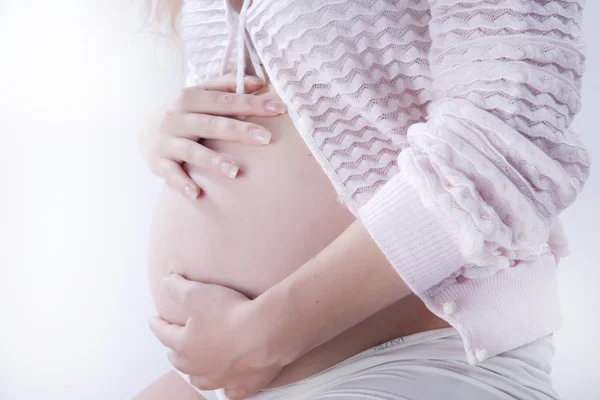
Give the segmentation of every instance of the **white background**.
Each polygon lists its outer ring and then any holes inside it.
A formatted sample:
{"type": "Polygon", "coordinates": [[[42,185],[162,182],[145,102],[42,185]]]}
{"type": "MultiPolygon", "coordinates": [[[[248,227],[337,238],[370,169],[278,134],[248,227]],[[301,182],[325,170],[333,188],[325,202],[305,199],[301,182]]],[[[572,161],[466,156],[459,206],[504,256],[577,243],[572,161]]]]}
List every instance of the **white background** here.
{"type": "MultiPolygon", "coordinates": [[[[128,399],[170,368],[164,352],[147,328],[146,318],[154,313],[148,292],[145,269],[146,244],[151,216],[161,183],[148,172],[138,152],[138,135],[150,113],[181,86],[182,78],[181,50],[167,40],[141,32],[140,8],[131,1],[103,0],[56,1],[0,0],[0,272],[0,399],[128,399]]],[[[571,255],[561,262],[560,283],[565,325],[557,334],[553,378],[564,399],[600,399],[598,325],[600,302],[600,274],[595,252],[600,248],[600,179],[594,171],[577,203],[562,216],[570,241],[571,255]]],[[[600,54],[600,1],[587,1],[588,72],[585,81],[583,109],[576,124],[585,144],[591,149],[594,162],[599,146],[600,54]]]]}

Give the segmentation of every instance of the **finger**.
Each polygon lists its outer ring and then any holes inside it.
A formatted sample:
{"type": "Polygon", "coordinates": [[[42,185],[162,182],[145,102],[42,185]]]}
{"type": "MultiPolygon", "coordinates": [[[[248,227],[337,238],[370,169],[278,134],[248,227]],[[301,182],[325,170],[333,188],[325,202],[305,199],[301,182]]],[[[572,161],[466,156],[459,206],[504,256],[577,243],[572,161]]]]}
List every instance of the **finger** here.
{"type": "Polygon", "coordinates": [[[194,281],[190,281],[178,274],[172,273],[161,279],[161,284],[167,295],[170,299],[181,306],[189,313],[196,305],[197,295],[197,291],[202,284],[194,281]]]}
{"type": "Polygon", "coordinates": [[[209,379],[201,376],[194,375],[190,375],[189,379],[192,386],[194,386],[201,390],[214,390],[219,389],[219,385],[216,384],[209,379]]]}
{"type": "Polygon", "coordinates": [[[230,400],[243,400],[246,398],[251,396],[259,391],[260,389],[251,390],[247,388],[246,389],[243,385],[239,385],[233,388],[224,390],[224,395],[230,400]]]}
{"type": "MultiPolygon", "coordinates": [[[[185,315],[190,315],[201,305],[206,304],[207,296],[214,296],[214,286],[200,282],[188,280],[178,274],[172,273],[161,279],[161,284],[167,295],[170,299],[181,307],[185,315]]],[[[186,326],[195,321],[191,316],[186,322],[186,326]]]]}
{"type": "MultiPolygon", "coordinates": [[[[228,92],[236,92],[237,84],[237,78],[236,74],[229,74],[206,81],[199,85],[202,88],[206,90],[210,90],[228,92]]],[[[261,89],[266,84],[261,79],[251,76],[244,76],[244,93],[251,93],[261,89]]]]}
{"type": "Polygon", "coordinates": [[[246,392],[242,390],[238,390],[234,389],[228,390],[226,389],[224,392],[225,396],[230,400],[243,400],[246,396],[247,398],[246,392]]]}
{"type": "Polygon", "coordinates": [[[220,154],[192,140],[181,138],[169,138],[166,140],[162,151],[164,156],[175,161],[180,161],[214,171],[232,179],[236,177],[239,171],[239,167],[232,161],[226,158],[220,154]]]}
{"type": "Polygon", "coordinates": [[[178,352],[181,353],[185,329],[182,325],[171,324],[159,317],[151,317],[148,322],[150,328],[159,341],[166,347],[178,352]]]}
{"type": "Polygon", "coordinates": [[[246,375],[244,379],[235,379],[236,384],[230,386],[224,390],[224,393],[229,400],[242,400],[253,395],[257,393],[269,383],[277,374],[273,374],[269,379],[264,379],[264,377],[260,377],[255,375],[254,377],[246,375]]]}
{"type": "Polygon", "coordinates": [[[194,371],[192,362],[188,359],[182,355],[174,351],[169,351],[167,356],[169,361],[175,369],[185,374],[197,373],[197,371],[194,371]]]}
{"type": "Polygon", "coordinates": [[[175,102],[174,109],[186,112],[227,116],[275,116],[285,113],[287,109],[284,103],[273,99],[269,96],[230,93],[218,91],[205,90],[198,87],[189,87],[182,90],[175,102]]]}
{"type": "Polygon", "coordinates": [[[201,188],[192,180],[179,163],[169,159],[162,158],[155,161],[150,165],[154,173],[165,180],[167,184],[184,195],[191,200],[196,200],[202,192],[201,188]]]}
{"type": "Polygon", "coordinates": [[[272,134],[260,125],[241,121],[227,117],[223,117],[204,114],[192,113],[179,113],[175,112],[166,114],[161,130],[164,134],[198,140],[199,139],[215,139],[260,145],[269,144],[272,134]]]}

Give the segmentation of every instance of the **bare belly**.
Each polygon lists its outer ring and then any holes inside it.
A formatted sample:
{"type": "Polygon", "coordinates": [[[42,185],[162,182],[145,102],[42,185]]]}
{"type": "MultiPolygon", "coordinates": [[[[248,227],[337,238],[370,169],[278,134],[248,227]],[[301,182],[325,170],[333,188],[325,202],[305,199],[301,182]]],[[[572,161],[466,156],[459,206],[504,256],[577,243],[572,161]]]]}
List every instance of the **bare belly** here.
{"type": "MultiPolygon", "coordinates": [[[[228,156],[240,166],[243,172],[233,180],[186,165],[191,176],[206,192],[194,204],[166,186],[160,197],[151,230],[148,260],[150,288],[159,314],[178,315],[175,307],[158,288],[158,281],[168,273],[170,267],[190,279],[219,284],[232,288],[254,298],[285,278],[325,247],[351,224],[355,217],[337,200],[334,189],[287,116],[269,118],[250,118],[246,120],[265,126],[273,135],[272,143],[261,147],[228,142],[207,140],[205,145],[228,156]]],[[[288,365],[267,387],[275,387],[296,381],[321,371],[369,347],[396,337],[449,325],[428,311],[421,301],[414,296],[409,296],[385,309],[288,365]]],[[[185,321],[185,316],[178,316],[180,324],[185,321]]]]}

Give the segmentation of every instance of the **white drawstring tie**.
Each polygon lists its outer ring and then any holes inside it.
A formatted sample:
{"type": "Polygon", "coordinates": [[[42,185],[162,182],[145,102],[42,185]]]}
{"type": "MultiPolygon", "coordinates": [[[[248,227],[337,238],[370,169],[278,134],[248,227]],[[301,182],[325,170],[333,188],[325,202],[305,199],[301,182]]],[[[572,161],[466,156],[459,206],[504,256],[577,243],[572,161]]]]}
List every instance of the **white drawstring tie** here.
{"type": "Polygon", "coordinates": [[[246,66],[246,50],[248,53],[254,70],[258,78],[265,81],[265,76],[262,70],[259,58],[253,46],[246,47],[246,41],[250,41],[248,35],[246,28],[246,16],[251,0],[244,0],[236,23],[234,17],[233,10],[226,0],[224,0],[227,12],[227,21],[229,32],[227,45],[221,67],[221,75],[226,74],[231,56],[233,45],[237,34],[237,52],[236,75],[236,92],[244,94],[244,78],[246,66]]]}

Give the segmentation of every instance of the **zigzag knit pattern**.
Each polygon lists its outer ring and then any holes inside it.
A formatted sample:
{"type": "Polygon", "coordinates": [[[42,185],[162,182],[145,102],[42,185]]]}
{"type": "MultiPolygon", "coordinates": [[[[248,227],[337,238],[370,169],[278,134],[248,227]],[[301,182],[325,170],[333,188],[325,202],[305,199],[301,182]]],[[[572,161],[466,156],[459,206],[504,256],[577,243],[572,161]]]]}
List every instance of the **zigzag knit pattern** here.
{"type": "MultiPolygon", "coordinates": [[[[490,265],[498,251],[515,259],[545,252],[551,229],[556,226],[555,216],[574,201],[589,173],[589,155],[569,126],[580,107],[580,90],[584,61],[580,41],[582,9],[579,1],[517,0],[449,1],[402,0],[254,1],[249,10],[247,29],[272,79],[277,82],[281,93],[299,115],[310,118],[313,128],[308,139],[342,199],[356,213],[400,168],[412,171],[412,180],[432,208],[439,207],[460,222],[467,241],[462,245],[476,265],[490,265]],[[423,122],[410,133],[408,127],[423,122]]],[[[223,0],[187,0],[182,19],[191,74],[190,85],[218,74],[228,33],[223,0]]],[[[556,253],[566,252],[564,240],[557,244],[556,253]]]]}
{"type": "MultiPolygon", "coordinates": [[[[570,126],[580,107],[580,91],[585,59],[581,43],[582,0],[254,0],[249,9],[245,28],[279,94],[288,105],[295,125],[310,128],[298,129],[343,201],[354,213],[362,216],[372,235],[410,287],[420,295],[427,292],[433,296],[460,279],[486,278],[521,261],[535,260],[551,252],[557,259],[567,254],[567,239],[562,235],[558,214],[574,202],[589,175],[590,155],[570,126]],[[434,228],[417,226],[409,214],[419,203],[434,214],[459,241],[463,264],[450,244],[434,228]],[[409,200],[401,198],[408,188],[418,194],[409,200]]],[[[223,0],[186,0],[182,21],[190,73],[188,86],[218,74],[228,37],[228,12],[223,0]]]]}

